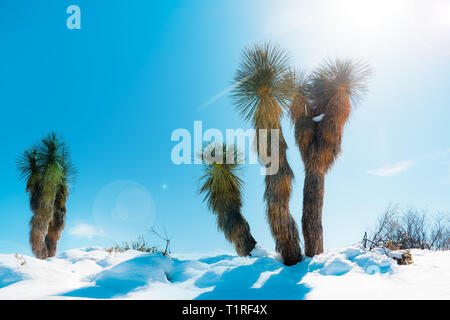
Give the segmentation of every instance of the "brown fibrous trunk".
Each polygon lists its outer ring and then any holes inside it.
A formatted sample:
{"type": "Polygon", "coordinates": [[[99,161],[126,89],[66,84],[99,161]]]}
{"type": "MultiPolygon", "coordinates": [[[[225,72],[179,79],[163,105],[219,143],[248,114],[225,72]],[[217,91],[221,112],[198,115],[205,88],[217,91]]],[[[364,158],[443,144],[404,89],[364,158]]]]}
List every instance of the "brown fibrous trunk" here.
{"type": "Polygon", "coordinates": [[[305,167],[305,175],[303,208],[302,219],[302,228],[305,245],[305,254],[311,257],[323,252],[323,238],[322,215],[324,192],[324,176],[334,163],[341,150],[342,137],[344,126],[348,118],[351,111],[351,107],[349,99],[344,89],[337,89],[335,96],[331,98],[326,106],[322,106],[314,109],[306,105],[302,106],[305,102],[301,99],[294,100],[291,109],[291,116],[295,124],[295,138],[300,150],[305,167]],[[320,115],[324,113],[322,120],[318,122],[313,121],[313,117],[320,115]]]}
{"type": "Polygon", "coordinates": [[[290,213],[289,203],[291,191],[291,183],[294,176],[286,158],[286,151],[287,147],[280,128],[279,143],[279,171],[272,175],[266,175],[265,179],[266,187],[264,197],[267,203],[267,215],[272,234],[276,243],[276,251],[280,253],[283,259],[284,265],[294,265],[302,260],[299,235],[297,225],[290,213]]]}
{"type": "Polygon", "coordinates": [[[305,248],[305,255],[311,257],[312,257],[323,252],[323,238],[322,215],[324,192],[324,173],[310,172],[306,172],[303,193],[303,205],[302,226],[305,248]]]}
{"type": "Polygon", "coordinates": [[[238,255],[241,256],[248,256],[255,246],[256,242],[251,233],[249,224],[243,216],[240,210],[240,206],[233,206],[221,214],[218,215],[218,224],[219,228],[224,232],[225,238],[233,244],[238,255]]]}
{"type": "Polygon", "coordinates": [[[65,226],[65,222],[66,210],[65,206],[59,205],[57,200],[55,207],[53,218],[49,224],[48,232],[45,238],[45,243],[47,250],[48,257],[55,257],[57,248],[57,243],[61,236],[61,234],[65,226]]]}

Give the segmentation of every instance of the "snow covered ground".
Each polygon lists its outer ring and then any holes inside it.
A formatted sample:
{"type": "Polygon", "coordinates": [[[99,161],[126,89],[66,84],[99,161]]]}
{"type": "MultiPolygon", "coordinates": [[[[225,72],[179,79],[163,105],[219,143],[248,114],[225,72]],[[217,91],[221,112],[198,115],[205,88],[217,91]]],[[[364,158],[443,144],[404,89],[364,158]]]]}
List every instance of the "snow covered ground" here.
{"type": "Polygon", "coordinates": [[[399,266],[380,251],[369,252],[357,245],[331,250],[313,258],[307,258],[296,266],[288,267],[281,264],[276,255],[259,248],[255,249],[252,257],[246,258],[227,253],[199,255],[176,255],[171,259],[158,254],[146,254],[136,251],[128,251],[124,253],[110,253],[99,247],[90,247],[65,251],[53,258],[42,261],[32,257],[9,254],[0,254],[0,299],[212,299],[450,299],[450,252],[437,252],[412,250],[414,265],[399,266]]]}

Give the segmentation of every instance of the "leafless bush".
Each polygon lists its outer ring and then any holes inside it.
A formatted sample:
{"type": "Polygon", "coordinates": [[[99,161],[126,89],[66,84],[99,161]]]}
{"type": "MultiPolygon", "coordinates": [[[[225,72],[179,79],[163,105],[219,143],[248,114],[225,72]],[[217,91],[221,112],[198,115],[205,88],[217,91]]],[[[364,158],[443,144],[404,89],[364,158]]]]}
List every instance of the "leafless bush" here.
{"type": "Polygon", "coordinates": [[[431,245],[439,250],[450,250],[450,215],[436,214],[433,220],[433,224],[430,230],[430,239],[431,245]]]}
{"type": "Polygon", "coordinates": [[[405,211],[400,210],[398,205],[390,205],[378,219],[373,232],[368,236],[365,234],[363,241],[364,247],[368,247],[370,250],[377,247],[389,247],[392,249],[411,249],[450,250],[450,215],[440,213],[432,216],[426,213],[426,211],[410,208],[405,211]]]}
{"type": "Polygon", "coordinates": [[[127,241],[121,243],[123,244],[116,244],[108,249],[106,250],[109,252],[124,252],[128,250],[134,250],[143,252],[148,253],[152,253],[160,251],[156,246],[152,246],[148,244],[146,240],[141,236],[139,236],[137,240],[130,243],[127,241]]]}
{"type": "Polygon", "coordinates": [[[165,249],[162,251],[161,251],[164,256],[169,256],[170,252],[171,254],[170,247],[170,241],[171,241],[169,237],[168,238],[166,231],[164,234],[164,236],[163,236],[159,233],[153,228],[152,227],[151,232],[154,234],[159,238],[165,242],[165,249]]]}

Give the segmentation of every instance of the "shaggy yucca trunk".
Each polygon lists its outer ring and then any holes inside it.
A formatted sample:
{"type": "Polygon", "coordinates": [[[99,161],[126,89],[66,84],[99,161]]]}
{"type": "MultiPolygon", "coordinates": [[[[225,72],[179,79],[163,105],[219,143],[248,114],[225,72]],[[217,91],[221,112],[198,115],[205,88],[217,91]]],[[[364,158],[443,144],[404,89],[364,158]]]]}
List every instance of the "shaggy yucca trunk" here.
{"type": "Polygon", "coordinates": [[[302,228],[305,246],[305,255],[310,257],[323,252],[323,237],[322,218],[322,214],[324,191],[324,174],[311,171],[307,171],[305,177],[303,196],[304,197],[303,204],[302,228]]]}
{"type": "Polygon", "coordinates": [[[61,236],[63,230],[65,226],[66,209],[65,204],[67,196],[67,187],[61,186],[56,196],[53,217],[49,224],[47,234],[45,238],[45,243],[48,257],[53,257],[56,255],[57,247],[57,243],[61,236]]]}
{"type": "Polygon", "coordinates": [[[306,153],[305,174],[302,225],[303,234],[305,243],[305,254],[311,257],[323,252],[323,240],[322,213],[324,193],[324,178],[326,173],[332,166],[341,149],[341,145],[343,129],[351,110],[350,101],[344,91],[338,90],[323,110],[317,109],[315,115],[319,115],[325,113],[321,121],[313,125],[313,133],[306,153]]]}
{"type": "MultiPolygon", "coordinates": [[[[271,153],[272,147],[272,142],[278,144],[278,156],[279,168],[277,172],[273,174],[265,176],[265,186],[264,199],[266,202],[267,217],[270,227],[272,235],[275,241],[276,251],[280,253],[283,258],[284,265],[293,265],[301,261],[302,257],[299,237],[297,225],[290,213],[289,203],[291,191],[291,184],[294,176],[287,160],[287,146],[282,132],[280,119],[282,115],[282,110],[274,100],[265,92],[260,97],[260,105],[257,110],[257,119],[260,121],[255,121],[257,132],[261,133],[261,129],[267,129],[266,151],[268,156],[273,157],[271,153]],[[278,141],[272,136],[271,129],[275,129],[279,130],[278,141]],[[266,112],[265,116],[259,116],[258,112],[266,112]]],[[[261,137],[258,135],[258,153],[260,157],[265,156],[260,149],[261,145],[265,141],[260,141],[261,137]]],[[[270,163],[265,165],[269,168],[272,164],[270,163]]]]}
{"type": "Polygon", "coordinates": [[[30,208],[33,213],[33,216],[30,221],[30,225],[31,229],[30,232],[29,241],[31,246],[31,250],[35,256],[39,259],[47,259],[47,249],[44,243],[44,237],[46,233],[46,227],[45,222],[38,218],[43,216],[40,206],[42,193],[41,192],[38,179],[40,179],[36,176],[31,176],[27,184],[27,191],[30,195],[30,208]]]}
{"type": "Polygon", "coordinates": [[[30,242],[32,249],[32,251],[38,259],[46,259],[48,256],[48,251],[44,239],[48,232],[50,222],[52,221],[55,209],[56,191],[55,183],[52,181],[53,175],[52,169],[57,166],[52,164],[47,168],[43,175],[43,179],[40,181],[41,191],[38,210],[34,214],[30,223],[31,228],[30,233],[30,242]]]}
{"type": "Polygon", "coordinates": [[[303,192],[302,230],[305,244],[305,255],[310,257],[320,252],[323,252],[323,239],[322,214],[324,191],[324,173],[320,173],[312,164],[311,158],[313,150],[310,149],[313,138],[317,139],[318,137],[314,136],[317,132],[317,123],[313,121],[314,114],[305,97],[301,94],[297,94],[292,101],[290,108],[290,118],[294,121],[296,142],[299,147],[302,158],[305,165],[305,178],[303,192]]]}
{"type": "Polygon", "coordinates": [[[296,94],[290,106],[289,113],[291,119],[294,123],[294,131],[296,142],[299,147],[302,159],[305,164],[307,160],[306,155],[312,136],[314,132],[314,128],[316,124],[313,120],[313,116],[311,108],[303,94],[296,94]]]}
{"type": "MultiPolygon", "coordinates": [[[[294,176],[286,158],[286,151],[287,147],[280,128],[279,143],[279,170],[274,175],[265,175],[265,187],[264,198],[267,204],[267,217],[276,246],[276,251],[280,253],[283,258],[284,265],[293,265],[302,260],[297,224],[290,213],[289,204],[291,189],[291,183],[294,176]]],[[[270,150],[270,140],[269,140],[267,149],[270,150]]]]}
{"type": "Polygon", "coordinates": [[[39,259],[45,259],[48,257],[48,253],[47,248],[44,242],[44,238],[47,233],[49,224],[52,218],[52,209],[48,208],[40,208],[34,213],[30,223],[30,227],[31,227],[29,239],[33,254],[39,259]]]}
{"type": "Polygon", "coordinates": [[[256,244],[255,240],[251,234],[249,225],[245,218],[242,215],[239,207],[234,207],[236,208],[231,208],[225,212],[218,214],[218,225],[220,229],[222,229],[227,240],[231,242],[235,247],[236,252],[240,256],[248,256],[254,248],[256,244]]]}
{"type": "Polygon", "coordinates": [[[323,109],[319,107],[315,112],[315,117],[324,113],[323,119],[313,125],[313,131],[307,151],[306,160],[306,171],[310,170],[326,174],[334,163],[341,150],[342,136],[345,124],[350,114],[351,110],[350,100],[343,90],[338,90],[323,109]]]}

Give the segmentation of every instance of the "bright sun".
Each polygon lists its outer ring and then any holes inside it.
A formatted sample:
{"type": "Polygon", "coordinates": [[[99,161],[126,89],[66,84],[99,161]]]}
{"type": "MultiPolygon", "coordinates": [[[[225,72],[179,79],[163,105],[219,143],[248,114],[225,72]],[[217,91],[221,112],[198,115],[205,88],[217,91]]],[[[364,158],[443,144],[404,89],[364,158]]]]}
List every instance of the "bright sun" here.
{"type": "Polygon", "coordinates": [[[439,7],[438,14],[439,20],[441,24],[445,25],[450,27],[450,3],[447,3],[440,8],[439,7]]]}
{"type": "Polygon", "coordinates": [[[303,30],[313,36],[310,40],[321,46],[326,41],[327,47],[324,51],[341,54],[349,51],[356,52],[360,50],[365,54],[369,52],[381,52],[396,46],[424,45],[437,51],[446,54],[450,53],[450,0],[417,1],[407,0],[347,0],[316,2],[303,2],[299,5],[297,0],[292,0],[291,4],[285,7],[271,20],[266,21],[265,25],[268,36],[275,38],[292,37],[294,42],[298,42],[298,31],[303,30]]]}
{"type": "Polygon", "coordinates": [[[360,31],[366,31],[370,30],[374,31],[389,27],[396,23],[403,14],[407,5],[407,1],[403,0],[394,0],[396,1],[386,0],[369,1],[359,0],[346,0],[338,3],[338,14],[340,18],[340,22],[348,26],[348,27],[360,29],[360,31]]]}

